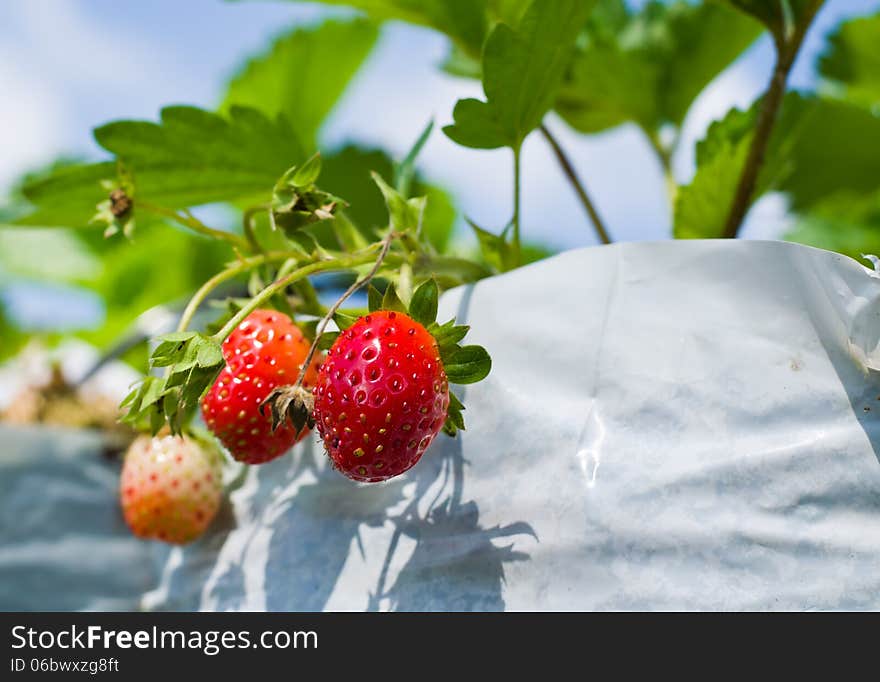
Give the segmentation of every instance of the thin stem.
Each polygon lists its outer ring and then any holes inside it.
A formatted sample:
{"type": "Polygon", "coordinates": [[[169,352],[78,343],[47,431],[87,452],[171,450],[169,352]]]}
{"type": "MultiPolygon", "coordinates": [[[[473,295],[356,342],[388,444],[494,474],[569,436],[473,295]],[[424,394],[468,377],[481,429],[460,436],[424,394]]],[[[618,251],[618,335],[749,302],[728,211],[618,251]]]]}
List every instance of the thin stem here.
{"type": "Polygon", "coordinates": [[[315,338],[302,365],[302,369],[295,384],[295,389],[301,389],[307,369],[310,365],[326,327],[344,302],[355,292],[370,281],[377,273],[389,251],[392,241],[397,235],[393,232],[389,232],[382,242],[382,247],[373,266],[366,275],[353,283],[331,307],[320,321],[316,328],[315,338]]]}
{"type": "Polygon", "coordinates": [[[675,143],[668,149],[664,147],[655,133],[650,131],[643,127],[642,129],[647,138],[661,165],[663,171],[667,194],[671,206],[674,211],[674,206],[678,190],[678,185],[675,179],[672,168],[672,157],[675,143]]]}
{"type": "Polygon", "coordinates": [[[600,240],[604,244],[611,244],[612,240],[594,205],[589,197],[583,184],[578,177],[574,168],[558,141],[551,133],[545,125],[541,125],[540,130],[553,150],[558,161],[573,188],[577,194],[589,217],[600,240]]]}
{"type": "Polygon", "coordinates": [[[178,332],[185,331],[191,322],[199,306],[216,287],[225,282],[256,267],[272,262],[282,261],[290,258],[290,254],[284,252],[259,255],[241,260],[237,264],[218,273],[204,283],[194,295],[187,305],[181,316],[177,329],[178,332]]]}
{"type": "Polygon", "coordinates": [[[373,261],[377,245],[372,246],[357,254],[353,254],[346,258],[340,258],[315,262],[300,267],[272,283],[255,296],[225,324],[222,329],[212,337],[216,340],[222,342],[247,316],[275,294],[299,279],[320,272],[349,269],[373,261]]]}
{"type": "Polygon", "coordinates": [[[169,218],[195,232],[205,236],[226,241],[240,249],[246,249],[248,245],[246,241],[237,235],[224,231],[211,228],[200,221],[186,209],[182,214],[172,209],[137,200],[137,206],[147,211],[169,218]]]}
{"type": "Polygon", "coordinates": [[[733,238],[737,236],[751,203],[757,181],[784,96],[788,77],[812,19],[825,0],[814,0],[789,38],[776,37],[777,60],[768,87],[764,95],[756,124],[755,131],[726,222],[722,236],[726,238],[733,238]]]}
{"type": "Polygon", "coordinates": [[[514,158],[514,201],[513,224],[513,245],[515,257],[515,261],[518,265],[522,263],[520,227],[521,180],[521,145],[517,145],[513,150],[514,158]]]}

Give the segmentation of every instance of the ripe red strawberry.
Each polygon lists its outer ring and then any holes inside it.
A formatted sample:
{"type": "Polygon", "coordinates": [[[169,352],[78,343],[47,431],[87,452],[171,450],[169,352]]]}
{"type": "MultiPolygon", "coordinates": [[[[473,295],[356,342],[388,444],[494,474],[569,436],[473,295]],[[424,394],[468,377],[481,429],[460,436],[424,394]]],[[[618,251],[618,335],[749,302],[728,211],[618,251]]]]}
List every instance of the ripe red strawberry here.
{"type": "Polygon", "coordinates": [[[221,453],[201,445],[192,439],[178,436],[151,437],[144,435],[137,438],[127,450],[121,477],[120,488],[121,503],[125,521],[136,536],[147,539],[156,539],[177,544],[188,543],[201,535],[216,515],[221,501],[221,453]]]}
{"type": "MultiPolygon", "coordinates": [[[[275,387],[295,383],[311,345],[288,316],[273,310],[256,310],[247,317],[222,344],[223,355],[227,364],[202,400],[202,414],[207,425],[235,459],[250,464],[264,463],[284,454],[308,432],[304,429],[299,435],[289,424],[281,425],[273,434],[270,411],[260,414],[260,405],[275,387]]],[[[307,371],[303,385],[306,389],[314,385],[321,359],[316,355],[307,371]]]]}
{"type": "Polygon", "coordinates": [[[405,472],[417,462],[444,424],[450,400],[447,378],[434,337],[420,324],[406,314],[388,311],[378,311],[361,318],[338,337],[331,348],[319,373],[315,393],[314,419],[326,448],[336,467],[347,476],[358,481],[376,482],[386,480],[405,472]]]}

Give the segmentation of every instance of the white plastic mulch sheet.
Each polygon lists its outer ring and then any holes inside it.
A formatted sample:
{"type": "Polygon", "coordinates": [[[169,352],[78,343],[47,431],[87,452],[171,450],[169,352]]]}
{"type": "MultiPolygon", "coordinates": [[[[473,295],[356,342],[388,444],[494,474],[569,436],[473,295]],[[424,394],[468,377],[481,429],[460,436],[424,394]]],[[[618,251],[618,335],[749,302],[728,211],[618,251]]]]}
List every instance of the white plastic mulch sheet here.
{"type": "Polygon", "coordinates": [[[309,610],[753,609],[852,609],[880,607],[880,385],[874,376],[880,336],[880,281],[870,269],[836,254],[785,243],[705,241],[618,245],[572,252],[444,296],[440,319],[455,316],[473,326],[469,339],[490,349],[494,366],[486,382],[461,389],[468,429],[455,440],[441,436],[410,474],[383,485],[355,485],[329,468],[318,443],[311,441],[280,460],[248,471],[232,497],[235,521],[192,548],[172,551],[159,587],[144,597],[146,608],[309,610]]]}
{"type": "MultiPolygon", "coordinates": [[[[460,389],[468,430],[455,440],[441,436],[411,473],[383,485],[356,485],[329,468],[320,444],[313,438],[276,462],[242,471],[226,514],[199,543],[169,552],[158,582],[140,601],[147,609],[389,610],[678,609],[880,609],[880,385],[872,371],[880,357],[880,278],[851,259],[789,243],[709,241],[619,245],[575,251],[445,295],[440,315],[473,325],[469,339],[488,348],[495,363],[487,381],[460,389]]],[[[113,571],[93,573],[95,591],[113,571]]],[[[89,521],[75,521],[85,534],[89,521]]]]}
{"type": "Polygon", "coordinates": [[[118,503],[119,461],[104,456],[101,436],[95,433],[65,429],[11,427],[0,424],[0,611],[71,610],[138,610],[141,593],[155,586],[160,574],[161,553],[133,537],[126,528],[118,503]]]}

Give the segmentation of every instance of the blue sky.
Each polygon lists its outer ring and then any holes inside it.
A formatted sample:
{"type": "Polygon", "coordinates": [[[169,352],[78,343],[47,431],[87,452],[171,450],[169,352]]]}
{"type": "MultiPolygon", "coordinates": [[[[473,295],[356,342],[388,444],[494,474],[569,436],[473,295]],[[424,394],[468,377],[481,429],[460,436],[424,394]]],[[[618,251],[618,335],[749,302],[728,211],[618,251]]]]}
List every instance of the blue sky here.
{"type": "MultiPolygon", "coordinates": [[[[92,126],[117,118],[155,118],[160,107],[176,102],[210,107],[217,103],[224,81],[246,57],[264,49],[269,39],[295,23],[315,21],[328,10],[308,3],[204,0],[153,0],[145,2],[110,0],[7,0],[0,6],[0,103],[0,193],[22,171],[62,153],[97,157],[100,153],[89,135],[92,126]]],[[[324,131],[324,143],[332,146],[348,139],[381,146],[402,155],[430,117],[444,125],[458,97],[481,96],[479,84],[447,77],[435,68],[446,52],[443,37],[424,29],[394,23],[384,30],[383,39],[324,131]]],[[[663,239],[669,235],[669,216],[660,169],[639,133],[627,126],[593,137],[576,136],[551,117],[550,121],[569,151],[615,238],[622,240],[663,239]]],[[[511,195],[509,151],[484,152],[459,148],[439,132],[434,134],[421,159],[421,169],[431,178],[454,191],[460,210],[485,226],[501,226],[509,219],[511,195]]],[[[564,249],[596,243],[579,207],[540,137],[531,137],[524,150],[524,228],[526,234],[564,249]]],[[[772,65],[772,46],[765,36],[703,93],[689,115],[675,163],[676,177],[685,182],[693,171],[693,145],[711,121],[732,106],[747,106],[763,89],[772,65]]],[[[843,17],[877,10],[877,0],[828,0],[810,33],[792,77],[792,86],[807,87],[814,85],[813,66],[823,43],[823,35],[843,17]]],[[[745,236],[776,236],[786,223],[785,204],[779,197],[767,197],[752,211],[745,236]]]]}

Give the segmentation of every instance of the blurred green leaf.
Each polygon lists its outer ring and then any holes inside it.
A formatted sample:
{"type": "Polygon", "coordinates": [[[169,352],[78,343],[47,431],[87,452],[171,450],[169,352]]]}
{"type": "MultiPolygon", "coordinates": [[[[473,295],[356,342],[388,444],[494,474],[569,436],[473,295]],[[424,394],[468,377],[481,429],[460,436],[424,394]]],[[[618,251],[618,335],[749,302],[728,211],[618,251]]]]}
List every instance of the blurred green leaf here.
{"type": "Polygon", "coordinates": [[[318,133],[321,126],[371,51],[378,34],[376,27],[367,20],[351,21],[328,21],[315,27],[297,28],[279,37],[265,54],[248,61],[231,81],[220,111],[227,112],[235,105],[255,108],[273,118],[282,113],[306,149],[317,148],[318,133]]]}
{"type": "Polygon", "coordinates": [[[771,33],[778,40],[786,40],[795,25],[811,12],[813,8],[824,0],[723,0],[721,1],[760,21],[771,33]]]}
{"type": "Polygon", "coordinates": [[[872,107],[880,107],[880,14],[854,19],[843,23],[828,38],[828,45],[819,62],[819,72],[833,88],[833,92],[854,103],[872,107]]]}
{"type": "MultiPolygon", "coordinates": [[[[96,204],[108,198],[108,191],[101,183],[115,177],[117,172],[116,164],[112,162],[57,167],[46,176],[41,176],[25,182],[22,188],[22,194],[32,207],[26,210],[13,222],[19,225],[84,227],[88,225],[95,212],[96,204]]],[[[100,230],[93,228],[99,234],[100,230]]]]}
{"type": "Polygon", "coordinates": [[[320,0],[325,4],[343,5],[363,10],[376,20],[398,20],[429,27],[442,32],[471,53],[478,55],[487,31],[486,0],[320,0]]]}
{"type": "Polygon", "coordinates": [[[518,149],[527,135],[538,126],[552,105],[570,58],[575,39],[585,25],[595,0],[537,0],[529,6],[516,29],[502,23],[496,25],[487,39],[483,54],[483,85],[487,101],[468,99],[459,101],[453,113],[455,124],[443,128],[447,135],[459,144],[477,148],[494,148],[505,146],[518,149]]]}
{"type": "Polygon", "coordinates": [[[760,24],[718,4],[692,4],[680,1],[669,4],[651,1],[636,14],[629,14],[623,2],[603,2],[588,23],[587,38],[578,48],[569,74],[556,102],[556,109],[572,126],[583,132],[597,132],[627,121],[634,121],[650,132],[656,133],[664,122],[679,126],[697,95],[757,38],[761,30],[760,24]]]}
{"type": "MultiPolygon", "coordinates": [[[[840,100],[812,99],[810,107],[810,116],[803,122],[801,131],[790,151],[790,160],[797,172],[790,175],[783,181],[781,188],[790,195],[793,209],[800,210],[842,191],[870,194],[880,188],[880,117],[861,107],[840,100]]],[[[776,128],[784,127],[781,121],[776,128]]]]}
{"type": "Polygon", "coordinates": [[[841,191],[818,202],[806,213],[800,215],[794,227],[785,235],[786,239],[842,253],[861,261],[862,254],[880,255],[880,191],[870,194],[847,191],[841,191]]]}
{"type": "Polygon", "coordinates": [[[307,154],[290,125],[283,117],[273,120],[256,109],[234,106],[223,116],[194,107],[175,106],[162,109],[160,123],[141,121],[116,121],[97,128],[94,136],[101,146],[123,160],[133,175],[136,191],[135,210],[140,199],[171,208],[192,206],[215,202],[248,199],[267,201],[275,182],[290,166],[304,161],[307,154]]]}
{"type": "Polygon", "coordinates": [[[42,281],[54,281],[73,282],[87,280],[94,277],[101,271],[102,263],[87,245],[77,239],[74,233],[63,229],[12,228],[0,230],[0,270],[13,276],[35,279],[42,281]]]}
{"type": "MultiPolygon", "coordinates": [[[[754,123],[760,103],[760,99],[747,111],[732,109],[722,120],[714,122],[709,128],[704,139],[697,144],[697,170],[691,183],[680,188],[675,204],[674,233],[676,238],[716,238],[722,235],[754,133],[754,123]]],[[[756,201],[763,193],[778,187],[795,167],[790,160],[791,149],[803,135],[812,115],[812,101],[804,100],[798,93],[790,92],[786,96],[770,141],[752,199],[756,201]]]]}

